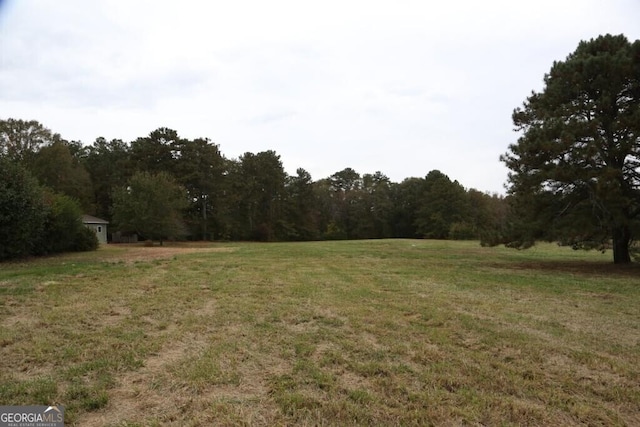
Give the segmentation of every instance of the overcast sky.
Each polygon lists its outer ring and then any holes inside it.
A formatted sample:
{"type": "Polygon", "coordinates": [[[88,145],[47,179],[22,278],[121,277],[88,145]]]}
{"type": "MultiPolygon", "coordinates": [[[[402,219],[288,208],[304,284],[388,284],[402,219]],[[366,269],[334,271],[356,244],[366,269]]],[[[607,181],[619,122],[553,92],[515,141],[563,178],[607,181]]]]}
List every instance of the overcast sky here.
{"type": "Polygon", "coordinates": [[[511,113],[534,90],[541,90],[543,77],[555,60],[563,60],[580,42],[607,33],[624,34],[632,41],[640,38],[640,0],[440,1],[280,1],[206,1],[0,0],[0,118],[34,119],[66,138],[90,144],[99,136],[130,141],[161,127],[170,127],[186,138],[209,137],[229,159],[250,151],[276,150],[289,174],[302,166],[317,181],[349,166],[361,174],[381,171],[397,183],[408,177],[422,177],[436,168],[468,188],[503,193],[508,170],[497,159],[517,137],[511,122],[511,113]]]}

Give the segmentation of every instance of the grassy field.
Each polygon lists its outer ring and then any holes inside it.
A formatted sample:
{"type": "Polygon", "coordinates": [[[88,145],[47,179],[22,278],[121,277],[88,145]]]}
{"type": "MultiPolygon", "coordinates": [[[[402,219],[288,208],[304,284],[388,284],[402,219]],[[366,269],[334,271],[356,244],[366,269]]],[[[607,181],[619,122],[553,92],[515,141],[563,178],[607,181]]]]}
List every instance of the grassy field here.
{"type": "Polygon", "coordinates": [[[527,251],[481,247],[475,242],[382,240],[273,244],[241,243],[159,247],[108,245],[95,252],[0,264],[0,404],[64,404],[67,426],[338,425],[640,425],[640,268],[615,268],[609,254],[579,252],[546,244],[527,251]]]}

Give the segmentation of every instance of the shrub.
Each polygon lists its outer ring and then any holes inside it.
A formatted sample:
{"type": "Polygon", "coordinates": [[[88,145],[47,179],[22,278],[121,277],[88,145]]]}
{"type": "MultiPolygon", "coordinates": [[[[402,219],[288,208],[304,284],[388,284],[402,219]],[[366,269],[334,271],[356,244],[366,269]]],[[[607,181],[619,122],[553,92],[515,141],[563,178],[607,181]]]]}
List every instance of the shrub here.
{"type": "Polygon", "coordinates": [[[77,232],[75,237],[69,249],[71,251],[87,251],[96,250],[99,244],[97,236],[95,232],[91,229],[83,225],[77,232]]]}
{"type": "Polygon", "coordinates": [[[39,248],[39,253],[44,254],[72,251],[94,250],[98,247],[97,238],[94,232],[86,228],[81,220],[81,211],[78,202],[68,196],[56,193],[48,192],[46,196],[46,202],[49,207],[45,224],[45,228],[39,248]]]}

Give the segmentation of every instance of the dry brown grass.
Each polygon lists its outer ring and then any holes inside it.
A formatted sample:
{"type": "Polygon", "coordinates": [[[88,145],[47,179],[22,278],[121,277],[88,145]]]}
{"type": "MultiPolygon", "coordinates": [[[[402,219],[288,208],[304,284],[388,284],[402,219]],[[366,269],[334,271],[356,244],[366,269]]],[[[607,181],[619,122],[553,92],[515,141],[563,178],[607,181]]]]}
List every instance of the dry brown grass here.
{"type": "Polygon", "coordinates": [[[140,244],[122,244],[103,246],[103,259],[113,262],[124,262],[131,263],[172,258],[181,255],[192,253],[229,252],[234,251],[234,247],[211,247],[211,245],[194,242],[187,246],[184,244],[171,243],[160,246],[148,246],[140,244]]]}
{"type": "Polygon", "coordinates": [[[546,246],[527,252],[478,248],[469,242],[389,241],[211,245],[152,247],[121,245],[102,247],[97,253],[71,255],[0,266],[0,404],[60,403],[67,407],[67,424],[82,426],[333,425],[640,425],[640,283],[634,269],[614,270],[597,255],[546,246]]]}

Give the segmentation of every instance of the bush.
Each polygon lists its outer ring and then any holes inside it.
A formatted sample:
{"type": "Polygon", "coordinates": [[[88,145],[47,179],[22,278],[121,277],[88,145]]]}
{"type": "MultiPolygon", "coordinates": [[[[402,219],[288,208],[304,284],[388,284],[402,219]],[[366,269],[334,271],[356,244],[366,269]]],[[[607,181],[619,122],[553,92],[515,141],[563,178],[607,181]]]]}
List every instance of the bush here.
{"type": "Polygon", "coordinates": [[[91,229],[83,225],[77,232],[75,237],[69,249],[71,251],[87,251],[96,250],[99,245],[98,239],[96,233],[91,229]]]}
{"type": "Polygon", "coordinates": [[[46,197],[46,202],[49,207],[44,231],[39,249],[40,253],[45,254],[72,251],[94,250],[98,247],[97,237],[93,231],[84,226],[81,220],[81,209],[76,201],[68,196],[49,192],[46,197]]]}
{"type": "Polygon", "coordinates": [[[94,232],[83,225],[81,219],[81,209],[76,201],[67,196],[54,193],[50,190],[43,190],[32,175],[20,166],[0,157],[0,260],[69,251],[78,251],[95,250],[98,246],[97,238],[94,232]]]}

